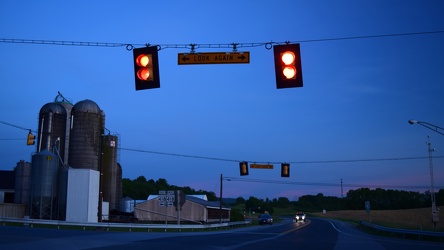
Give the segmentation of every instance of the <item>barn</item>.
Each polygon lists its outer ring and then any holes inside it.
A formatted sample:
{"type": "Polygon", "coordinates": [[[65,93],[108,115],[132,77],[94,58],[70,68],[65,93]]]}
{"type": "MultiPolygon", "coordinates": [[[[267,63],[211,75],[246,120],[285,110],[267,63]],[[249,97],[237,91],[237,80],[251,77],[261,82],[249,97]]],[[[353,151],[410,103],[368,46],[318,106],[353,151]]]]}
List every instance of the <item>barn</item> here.
{"type": "Polygon", "coordinates": [[[186,195],[186,200],[182,207],[181,211],[176,211],[176,206],[168,206],[168,204],[160,202],[159,197],[154,196],[150,196],[147,201],[137,204],[134,209],[134,217],[140,221],[156,223],[163,222],[177,223],[179,217],[180,219],[180,223],[217,223],[221,221],[224,222],[229,222],[231,209],[224,207],[220,208],[220,203],[217,201],[208,201],[205,196],[200,196],[186,195]]]}

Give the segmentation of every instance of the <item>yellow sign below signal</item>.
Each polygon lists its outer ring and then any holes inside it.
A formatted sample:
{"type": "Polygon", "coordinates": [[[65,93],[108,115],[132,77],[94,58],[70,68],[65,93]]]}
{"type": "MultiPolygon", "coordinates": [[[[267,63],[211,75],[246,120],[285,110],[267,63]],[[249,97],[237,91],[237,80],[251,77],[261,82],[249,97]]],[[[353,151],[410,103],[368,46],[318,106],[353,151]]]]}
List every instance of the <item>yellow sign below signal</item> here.
{"type": "Polygon", "coordinates": [[[273,169],[274,166],[269,164],[250,164],[250,168],[266,169],[273,169]]]}
{"type": "Polygon", "coordinates": [[[246,64],[250,63],[250,52],[207,52],[203,53],[178,53],[178,65],[204,64],[242,64],[242,63],[246,64]]]}

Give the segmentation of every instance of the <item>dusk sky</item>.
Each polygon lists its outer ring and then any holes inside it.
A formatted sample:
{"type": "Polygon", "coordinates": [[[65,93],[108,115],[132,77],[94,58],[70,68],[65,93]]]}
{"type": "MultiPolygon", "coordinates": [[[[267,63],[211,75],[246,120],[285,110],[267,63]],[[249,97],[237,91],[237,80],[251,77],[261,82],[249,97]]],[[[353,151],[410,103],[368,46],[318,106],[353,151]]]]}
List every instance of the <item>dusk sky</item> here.
{"type": "Polygon", "coordinates": [[[408,120],[413,119],[444,127],[444,1],[436,0],[308,1],[238,1],[17,1],[0,1],[0,122],[0,163],[0,170],[12,170],[20,160],[30,161],[37,147],[25,145],[28,131],[4,124],[4,122],[37,131],[39,110],[45,103],[53,102],[59,91],[74,104],[86,99],[96,102],[106,115],[105,128],[119,135],[120,143],[119,161],[123,170],[123,178],[134,179],[142,175],[149,179],[165,178],[169,184],[213,191],[219,196],[219,176],[233,177],[223,182],[224,197],[288,198],[294,200],[303,195],[322,193],[329,196],[341,196],[341,178],[344,197],[348,190],[363,187],[392,188],[423,192],[430,188],[427,136],[435,149],[433,161],[435,189],[444,188],[444,136],[417,124],[409,125],[408,120]],[[97,42],[104,44],[159,45],[160,89],[135,91],[132,51],[123,46],[71,46],[70,42],[97,42]],[[276,89],[273,51],[266,48],[265,43],[286,43],[300,43],[304,86],[299,88],[276,89]],[[190,44],[200,45],[195,52],[231,52],[231,43],[239,43],[238,51],[250,51],[250,64],[178,65],[177,53],[188,53],[190,44]],[[250,169],[248,176],[239,176],[239,161],[274,164],[274,169],[250,169]],[[280,162],[291,163],[290,178],[281,178],[280,162]],[[65,40],[65,45],[47,44],[65,40]]]}

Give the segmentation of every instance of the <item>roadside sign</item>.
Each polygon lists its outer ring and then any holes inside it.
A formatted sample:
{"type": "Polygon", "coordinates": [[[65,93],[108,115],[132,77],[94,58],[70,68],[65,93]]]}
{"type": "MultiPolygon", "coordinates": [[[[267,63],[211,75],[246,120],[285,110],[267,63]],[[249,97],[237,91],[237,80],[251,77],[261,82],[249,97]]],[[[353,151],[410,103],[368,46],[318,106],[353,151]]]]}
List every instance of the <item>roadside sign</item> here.
{"type": "Polygon", "coordinates": [[[250,168],[265,169],[273,169],[274,167],[273,165],[267,164],[250,164],[250,168]]]}
{"type": "Polygon", "coordinates": [[[169,191],[161,190],[160,192],[159,190],[158,200],[159,206],[172,206],[174,205],[175,197],[174,191],[169,191]]]}
{"type": "Polygon", "coordinates": [[[367,213],[370,213],[370,201],[365,201],[365,209],[367,213]]]}
{"type": "Polygon", "coordinates": [[[206,52],[204,53],[178,53],[178,65],[206,64],[246,64],[250,63],[250,52],[206,52]]]}

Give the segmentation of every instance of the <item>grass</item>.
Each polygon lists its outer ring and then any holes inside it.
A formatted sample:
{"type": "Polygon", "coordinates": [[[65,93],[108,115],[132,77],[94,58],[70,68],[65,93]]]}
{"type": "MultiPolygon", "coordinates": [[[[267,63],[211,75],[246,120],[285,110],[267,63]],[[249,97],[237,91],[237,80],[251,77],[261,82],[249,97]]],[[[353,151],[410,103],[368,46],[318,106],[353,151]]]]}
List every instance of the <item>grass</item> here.
{"type": "Polygon", "coordinates": [[[325,213],[319,212],[315,213],[311,213],[311,215],[324,218],[330,218],[344,220],[358,223],[362,220],[386,227],[414,230],[435,231],[444,232],[444,212],[439,213],[439,221],[434,229],[431,220],[431,208],[422,208],[420,209],[392,210],[371,210],[369,215],[365,210],[354,210],[332,211],[328,211],[325,213]]]}

